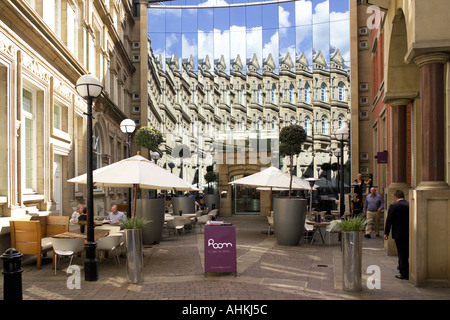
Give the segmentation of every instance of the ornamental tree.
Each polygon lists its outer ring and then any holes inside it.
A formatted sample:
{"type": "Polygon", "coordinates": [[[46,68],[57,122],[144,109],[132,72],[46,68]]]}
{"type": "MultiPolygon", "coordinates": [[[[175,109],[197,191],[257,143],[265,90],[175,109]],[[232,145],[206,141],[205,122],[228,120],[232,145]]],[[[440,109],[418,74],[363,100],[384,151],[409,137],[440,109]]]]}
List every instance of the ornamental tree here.
{"type": "Polygon", "coordinates": [[[293,175],[293,158],[295,154],[299,154],[302,150],[302,144],[306,141],[307,137],[306,131],[301,126],[294,124],[281,128],[279,137],[280,141],[279,151],[281,156],[289,156],[290,162],[290,176],[289,195],[289,199],[291,196],[293,175]]]}
{"type": "Polygon", "coordinates": [[[163,136],[161,132],[155,128],[154,128],[150,126],[146,126],[142,127],[136,132],[134,140],[136,145],[140,147],[142,147],[148,149],[149,155],[151,150],[156,151],[156,150],[163,140],[163,136]]]}

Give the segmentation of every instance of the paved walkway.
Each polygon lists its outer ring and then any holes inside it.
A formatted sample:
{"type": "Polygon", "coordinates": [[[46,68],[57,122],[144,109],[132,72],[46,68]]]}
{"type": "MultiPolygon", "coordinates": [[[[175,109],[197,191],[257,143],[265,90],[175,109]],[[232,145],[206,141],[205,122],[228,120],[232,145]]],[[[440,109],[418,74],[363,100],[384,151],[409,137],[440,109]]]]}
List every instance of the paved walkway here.
{"type": "MultiPolygon", "coordinates": [[[[267,236],[267,218],[256,216],[236,216],[223,219],[236,225],[237,235],[237,258],[238,272],[236,277],[232,274],[208,274],[206,278],[203,271],[203,230],[194,230],[183,236],[165,234],[160,244],[144,248],[145,278],[144,284],[129,284],[126,275],[126,260],[122,257],[120,267],[116,266],[112,257],[102,260],[99,264],[99,280],[95,282],[85,282],[83,270],[79,289],[67,289],[67,276],[64,269],[68,261],[63,259],[55,277],[50,257],[44,258],[41,271],[35,268],[35,259],[27,256],[22,263],[24,271],[22,275],[24,300],[198,300],[303,300],[320,299],[324,300],[416,299],[425,300],[429,299],[446,300],[450,299],[450,289],[434,288],[416,288],[407,281],[395,279],[397,258],[384,254],[382,238],[363,239],[363,290],[355,293],[342,291],[342,254],[340,245],[335,234],[331,245],[324,245],[318,236],[313,245],[305,244],[293,247],[279,246],[274,235],[267,236]],[[381,288],[370,290],[365,283],[370,275],[365,273],[369,265],[378,265],[381,271],[381,288]]],[[[83,258],[76,257],[73,264],[83,265],[83,258]]],[[[0,292],[3,293],[3,281],[0,281],[0,292]]]]}

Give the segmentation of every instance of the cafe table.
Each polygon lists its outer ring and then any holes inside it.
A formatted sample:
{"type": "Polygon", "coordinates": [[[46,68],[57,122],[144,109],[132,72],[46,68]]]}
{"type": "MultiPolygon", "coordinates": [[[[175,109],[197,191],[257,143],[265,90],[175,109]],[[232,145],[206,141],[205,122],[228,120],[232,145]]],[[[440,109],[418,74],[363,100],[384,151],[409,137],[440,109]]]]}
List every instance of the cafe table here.
{"type": "Polygon", "coordinates": [[[307,219],[306,223],[313,226],[314,227],[313,232],[313,236],[312,234],[310,245],[313,243],[316,233],[319,232],[321,238],[324,244],[325,244],[325,241],[321,231],[321,227],[322,227],[330,225],[330,222],[326,221],[319,222],[308,220],[307,219]]]}
{"type": "MultiPolygon", "coordinates": [[[[81,238],[87,240],[87,230],[83,233],[81,233],[79,229],[75,229],[70,231],[69,231],[59,234],[54,235],[51,237],[58,238],[63,238],[67,239],[74,238],[81,238]]],[[[106,229],[94,229],[94,240],[97,241],[102,238],[108,236],[108,235],[110,231],[106,229]]]]}

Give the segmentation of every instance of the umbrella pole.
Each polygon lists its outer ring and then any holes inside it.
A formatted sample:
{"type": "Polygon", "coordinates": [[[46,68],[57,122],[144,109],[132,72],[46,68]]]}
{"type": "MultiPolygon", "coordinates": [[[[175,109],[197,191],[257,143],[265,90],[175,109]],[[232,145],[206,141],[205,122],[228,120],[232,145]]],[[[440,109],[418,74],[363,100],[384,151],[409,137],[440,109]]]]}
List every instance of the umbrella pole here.
{"type": "Polygon", "coordinates": [[[136,209],[136,204],[137,190],[137,186],[135,183],[134,188],[134,198],[133,213],[133,217],[135,217],[136,209]]]}
{"type": "Polygon", "coordinates": [[[270,210],[269,215],[271,215],[272,209],[272,186],[270,189],[270,210]]]}

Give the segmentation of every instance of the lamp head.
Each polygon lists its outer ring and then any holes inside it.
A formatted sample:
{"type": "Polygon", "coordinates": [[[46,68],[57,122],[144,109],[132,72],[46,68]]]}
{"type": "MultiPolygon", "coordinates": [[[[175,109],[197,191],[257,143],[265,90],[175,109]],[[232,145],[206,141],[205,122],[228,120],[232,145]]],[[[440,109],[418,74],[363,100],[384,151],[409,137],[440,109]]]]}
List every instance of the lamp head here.
{"type": "Polygon", "coordinates": [[[132,133],[135,131],[136,125],[134,121],[130,119],[124,119],[120,124],[120,128],[123,133],[132,133]]]}
{"type": "Polygon", "coordinates": [[[86,75],[81,76],[78,80],[76,84],[76,89],[79,95],[85,99],[91,98],[93,99],[99,97],[103,89],[103,87],[100,81],[94,76],[90,74],[86,74],[86,75]]]}
{"type": "Polygon", "coordinates": [[[335,133],[335,138],[339,141],[344,141],[348,139],[349,137],[349,132],[347,128],[345,127],[338,129],[335,133]]]}

